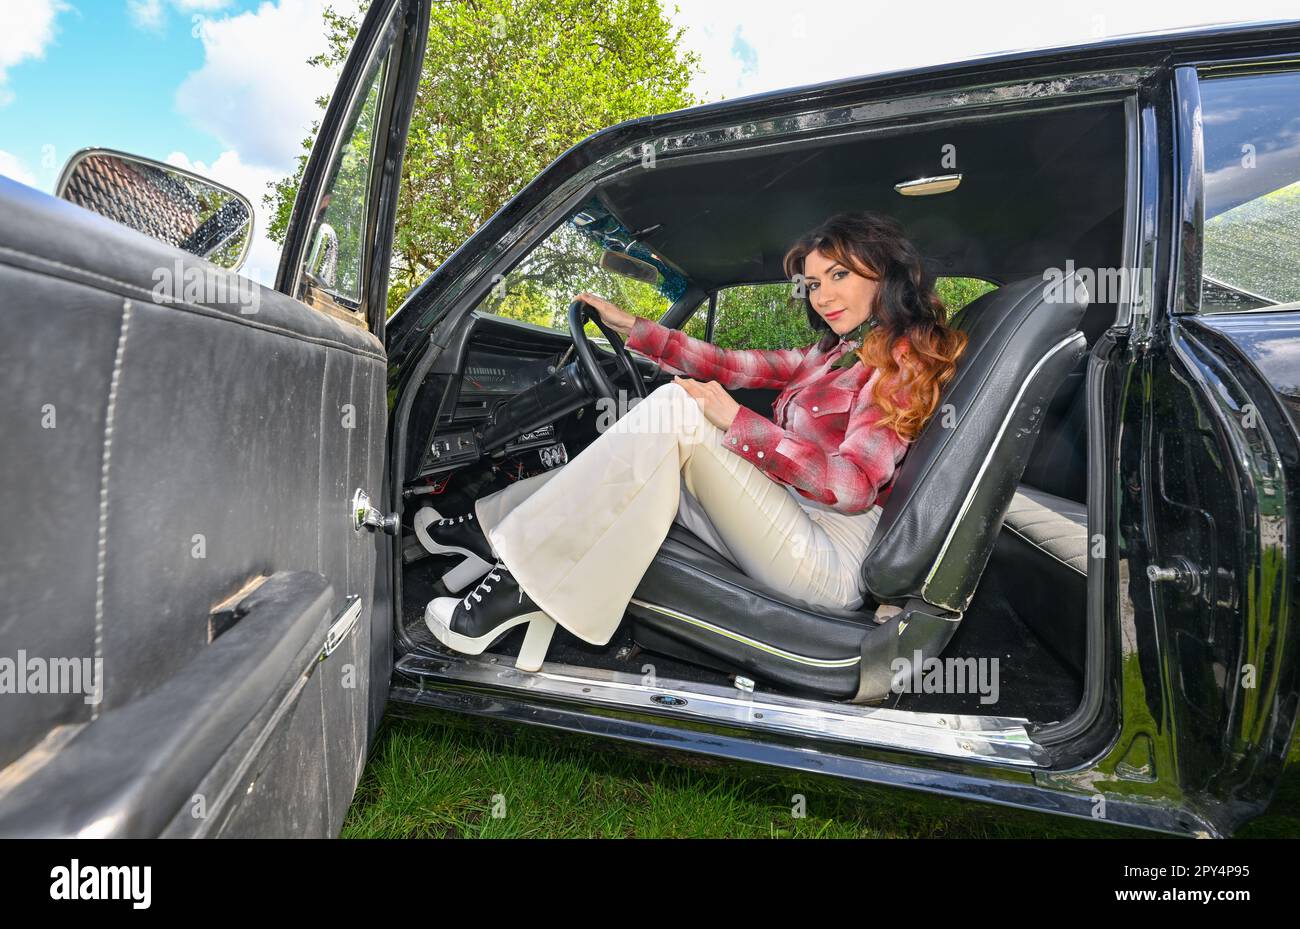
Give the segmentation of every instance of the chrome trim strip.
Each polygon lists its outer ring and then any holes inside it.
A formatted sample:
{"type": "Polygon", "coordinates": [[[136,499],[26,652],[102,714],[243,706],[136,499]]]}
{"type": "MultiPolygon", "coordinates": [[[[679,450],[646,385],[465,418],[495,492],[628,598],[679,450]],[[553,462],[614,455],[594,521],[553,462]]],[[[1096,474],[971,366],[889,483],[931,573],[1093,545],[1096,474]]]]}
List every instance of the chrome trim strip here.
{"type": "MultiPolygon", "coordinates": [[[[828,668],[842,668],[855,666],[860,663],[861,656],[857,655],[844,659],[820,659],[797,654],[762,642],[670,608],[655,604],[633,597],[630,602],[697,627],[784,660],[815,667],[828,668]]],[[[864,625],[864,633],[868,627],[864,625]]]]}
{"type": "Polygon", "coordinates": [[[1204,205],[1204,148],[1203,115],[1199,80],[1195,66],[1180,66],[1174,72],[1175,137],[1177,157],[1174,198],[1178,227],[1174,292],[1170,305],[1172,314],[1195,314],[1201,311],[1203,281],[1202,276],[1205,214],[1204,205]]]}
{"type": "MultiPolygon", "coordinates": [[[[652,140],[656,156],[778,138],[797,138],[818,131],[845,129],[885,121],[900,124],[906,117],[970,109],[1118,92],[1136,88],[1147,71],[1144,67],[1107,71],[1082,72],[1045,80],[1023,80],[901,95],[878,99],[886,94],[877,88],[863,88],[863,96],[878,98],[855,104],[824,106],[802,112],[729,125],[725,122],[674,136],[661,136],[652,140]]],[[[644,140],[596,162],[607,169],[618,163],[640,163],[644,152],[644,140]]]]}
{"type": "Polygon", "coordinates": [[[323,661],[330,656],[355,628],[362,612],[363,603],[358,595],[351,595],[345,608],[333,623],[328,631],[324,645],[319,655],[319,660],[323,661]]]}
{"type": "MultiPolygon", "coordinates": [[[[1034,366],[1022,382],[973,481],[956,518],[951,525],[942,546],[925,579],[921,592],[924,597],[947,552],[957,529],[965,517],[976,493],[1025,392],[1045,364],[1056,354],[1073,343],[1084,339],[1082,332],[1076,331],[1053,346],[1034,366]]],[[[934,604],[949,609],[957,609],[943,604],[934,604]]]]}
{"type": "MultiPolygon", "coordinates": [[[[1143,236],[1143,147],[1142,113],[1137,96],[1130,96],[1124,103],[1125,139],[1125,192],[1124,225],[1121,248],[1124,266],[1136,281],[1141,281],[1143,236]]],[[[1140,287],[1135,295],[1130,287],[1118,302],[1116,316],[1107,328],[1128,330],[1136,308],[1141,312],[1141,301],[1150,299],[1150,295],[1143,292],[1149,288],[1140,287]]]]}
{"type": "Polygon", "coordinates": [[[893,188],[899,194],[905,196],[931,196],[949,192],[958,188],[963,176],[960,172],[946,175],[923,177],[896,183],[893,188]]]}
{"type": "Polygon", "coordinates": [[[397,662],[394,693],[407,692],[397,699],[419,704],[419,692],[427,688],[445,692],[448,685],[462,685],[526,700],[545,699],[583,706],[594,706],[704,725],[729,725],[766,734],[792,735],[1026,768],[1046,767],[1050,763],[1043,749],[1029,737],[1024,718],[912,712],[860,706],[759,692],[749,693],[734,688],[546,662],[539,672],[521,672],[513,666],[513,657],[502,655],[465,656],[426,652],[409,654],[397,662]],[[651,698],[670,695],[686,702],[667,708],[651,698]]]}

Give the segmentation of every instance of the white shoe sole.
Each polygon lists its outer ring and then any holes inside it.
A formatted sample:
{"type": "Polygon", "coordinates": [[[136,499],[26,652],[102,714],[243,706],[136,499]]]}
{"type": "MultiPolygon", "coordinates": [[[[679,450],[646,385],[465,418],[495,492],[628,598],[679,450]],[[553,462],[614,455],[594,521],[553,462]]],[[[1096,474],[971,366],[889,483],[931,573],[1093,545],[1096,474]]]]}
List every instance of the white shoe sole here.
{"type": "Polygon", "coordinates": [[[494,565],[485,561],[473,552],[458,546],[448,546],[442,545],[433,540],[428,533],[429,525],[441,518],[434,508],[426,506],[417,512],[413,520],[413,527],[416,535],[422,546],[432,554],[459,554],[465,556],[464,560],[443,575],[442,579],[450,593],[460,591],[488,573],[494,565]]]}
{"type": "Polygon", "coordinates": [[[449,620],[460,598],[444,597],[431,600],[426,608],[425,617],[426,626],[441,643],[459,653],[470,655],[480,655],[509,631],[522,624],[527,624],[528,628],[515,665],[520,670],[532,672],[540,670],[556,627],[555,621],[545,613],[539,610],[515,617],[500,624],[482,636],[471,637],[452,631],[449,626],[449,620]]]}

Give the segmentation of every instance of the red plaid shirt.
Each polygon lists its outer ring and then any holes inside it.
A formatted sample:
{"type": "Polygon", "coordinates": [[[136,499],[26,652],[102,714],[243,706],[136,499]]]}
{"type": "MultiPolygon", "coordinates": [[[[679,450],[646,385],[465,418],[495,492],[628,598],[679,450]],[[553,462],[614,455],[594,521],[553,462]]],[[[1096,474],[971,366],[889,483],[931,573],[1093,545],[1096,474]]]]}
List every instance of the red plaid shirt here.
{"type": "Polygon", "coordinates": [[[669,371],[699,380],[715,380],[727,388],[764,388],[781,390],[774,403],[775,422],[742,406],[723,437],[724,445],[778,482],[792,486],[801,495],[848,514],[857,514],[883,503],[896,470],[909,446],[893,429],[876,424],[884,413],[872,401],[877,371],[860,363],[833,369],[832,363],[857,344],[842,340],[826,352],[814,345],[797,349],[759,350],[727,350],[638,316],[626,344],[669,371]]]}

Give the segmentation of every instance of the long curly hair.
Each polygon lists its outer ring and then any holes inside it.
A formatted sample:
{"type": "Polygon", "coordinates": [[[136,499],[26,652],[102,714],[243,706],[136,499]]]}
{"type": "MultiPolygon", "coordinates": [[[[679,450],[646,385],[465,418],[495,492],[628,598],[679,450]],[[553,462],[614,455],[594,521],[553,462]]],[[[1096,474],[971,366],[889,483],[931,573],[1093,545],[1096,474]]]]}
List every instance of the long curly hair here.
{"type": "MultiPolygon", "coordinates": [[[[879,281],[870,314],[877,323],[856,351],[864,364],[881,372],[872,400],[885,413],[880,421],[908,441],[914,440],[938,407],[941,392],[956,374],[957,362],[966,348],[967,334],[947,326],[947,311],[918,252],[895,219],[881,214],[866,211],[836,214],[799,239],[784,256],[785,274],[796,283],[802,282],[806,256],[816,251],[861,275],[879,281]]],[[[812,306],[810,293],[804,287],[803,300],[811,328],[824,334],[818,346],[825,350],[833,347],[840,338],[812,306]]]]}

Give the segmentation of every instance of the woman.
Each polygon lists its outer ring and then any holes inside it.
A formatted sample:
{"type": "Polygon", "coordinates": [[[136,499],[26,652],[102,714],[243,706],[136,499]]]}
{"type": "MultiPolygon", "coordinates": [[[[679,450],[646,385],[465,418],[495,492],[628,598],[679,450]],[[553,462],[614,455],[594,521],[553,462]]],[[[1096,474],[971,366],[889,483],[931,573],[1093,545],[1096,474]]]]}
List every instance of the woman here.
{"type": "Polygon", "coordinates": [[[477,501],[474,512],[423,526],[434,550],[474,552],[496,565],[467,597],[434,599],[425,620],[438,640],[460,653],[480,654],[517,625],[529,625],[516,667],[538,670],[557,622],[582,640],[603,646],[613,637],[627,603],[675,519],[693,530],[750,576],[809,604],[854,609],[864,602],[860,570],[895,469],[935,408],[965,346],[965,334],[952,330],[918,253],[894,220],[876,213],[835,215],[798,241],[783,259],[787,275],[802,288],[809,324],[823,336],[811,347],[728,351],[630,314],[596,295],[579,294],[633,348],[679,376],[651,393],[563,467],[525,479],[477,501]],[[737,404],[723,388],[782,388],[774,406],[775,422],[737,404]]]}

